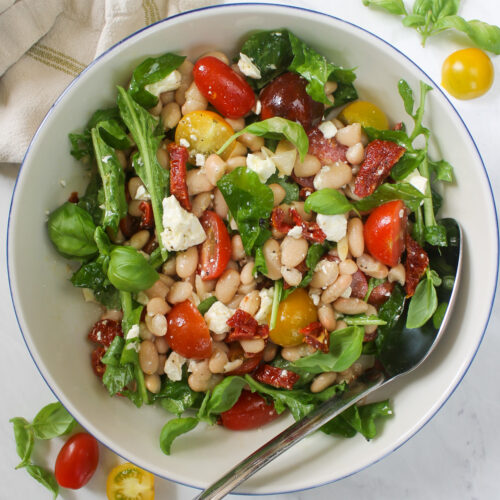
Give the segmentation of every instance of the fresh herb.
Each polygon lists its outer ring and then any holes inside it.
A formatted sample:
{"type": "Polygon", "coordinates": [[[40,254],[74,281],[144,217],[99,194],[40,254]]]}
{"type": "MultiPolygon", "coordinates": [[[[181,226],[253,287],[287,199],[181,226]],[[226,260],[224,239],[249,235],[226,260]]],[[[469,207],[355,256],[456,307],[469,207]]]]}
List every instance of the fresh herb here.
{"type": "Polygon", "coordinates": [[[432,317],[433,324],[434,328],[439,329],[444,319],[445,314],[448,306],[448,302],[443,302],[438,305],[434,314],[432,317]]]}
{"type": "Polygon", "coordinates": [[[155,119],[146,110],[136,103],[122,87],[118,87],[118,104],[121,116],[131,132],[139,152],[134,155],[133,162],[134,167],[150,195],[158,240],[163,255],[166,259],[167,252],[159,235],[164,231],[162,218],[163,212],[162,202],[168,190],[169,176],[168,172],[162,168],[157,159],[156,153],[163,136],[155,119]]]}
{"type": "Polygon", "coordinates": [[[217,302],[217,298],[214,296],[210,296],[202,301],[198,306],[198,311],[203,315],[208,311],[215,302],[217,302]]]}
{"type": "Polygon", "coordinates": [[[297,147],[302,162],[308,151],[309,145],[309,141],[306,133],[302,125],[296,122],[280,117],[274,117],[265,120],[252,123],[234,134],[227,140],[217,152],[219,155],[223,153],[231,143],[244,133],[249,133],[257,136],[280,140],[284,138],[291,142],[297,147]]]}
{"type": "Polygon", "coordinates": [[[61,403],[57,402],[46,406],[39,411],[33,420],[31,427],[32,430],[36,439],[47,440],[67,434],[72,431],[76,424],[75,420],[62,405],[61,403]]]}
{"type": "Polygon", "coordinates": [[[282,300],[283,284],[283,280],[280,279],[274,282],[273,303],[272,302],[271,315],[269,325],[270,330],[275,329],[277,319],[280,301],[282,300]]]}
{"type": "Polygon", "coordinates": [[[182,418],[180,417],[169,420],[163,427],[159,439],[161,451],[165,454],[170,455],[172,443],[177,437],[194,429],[199,424],[199,419],[195,417],[186,417],[182,418]]]}
{"type": "Polygon", "coordinates": [[[402,21],[404,25],[415,29],[422,36],[422,45],[425,46],[426,41],[429,37],[449,29],[454,29],[462,32],[480,48],[500,55],[500,27],[477,20],[468,21],[457,15],[461,0],[416,0],[413,5],[412,13],[408,13],[402,0],[363,0],[363,5],[378,7],[392,14],[404,16],[402,21]]]}
{"type": "Polygon", "coordinates": [[[367,212],[372,210],[376,207],[393,200],[402,200],[409,209],[415,212],[419,208],[421,203],[426,199],[426,196],[413,186],[408,183],[402,183],[391,184],[385,183],[379,186],[372,194],[353,203],[353,207],[360,212],[367,212]]]}
{"type": "Polygon", "coordinates": [[[307,287],[311,281],[316,267],[322,256],[328,251],[328,247],[326,245],[322,245],[318,243],[314,243],[309,246],[306,258],[306,265],[308,268],[308,270],[303,277],[299,287],[307,287]]]}
{"type": "Polygon", "coordinates": [[[380,318],[376,315],[372,315],[358,314],[360,315],[344,316],[343,319],[348,326],[354,326],[375,325],[385,325],[387,322],[380,318]]]}
{"type": "Polygon", "coordinates": [[[185,369],[184,371],[182,380],[177,381],[173,381],[166,377],[158,394],[154,395],[154,400],[158,402],[164,409],[173,414],[179,416],[188,409],[199,408],[203,398],[203,393],[193,391],[189,386],[187,380],[187,374],[185,369]]]}
{"type": "Polygon", "coordinates": [[[16,445],[16,450],[21,461],[16,467],[16,469],[23,468],[29,464],[34,445],[34,433],[28,421],[22,417],[15,417],[9,420],[13,425],[13,427],[16,445]]]}
{"type": "Polygon", "coordinates": [[[385,282],[385,280],[371,277],[368,283],[368,286],[367,291],[363,299],[367,303],[369,299],[371,294],[375,287],[385,282]]]}
{"type": "Polygon", "coordinates": [[[265,258],[263,253],[263,249],[262,246],[256,248],[255,253],[254,267],[252,271],[252,275],[256,276],[258,272],[259,272],[264,275],[268,274],[268,270],[265,258]]]}
{"type": "Polygon", "coordinates": [[[262,245],[270,237],[271,233],[268,227],[270,217],[274,204],[274,199],[272,191],[267,185],[261,183],[257,174],[245,167],[238,167],[230,173],[225,175],[218,181],[217,185],[223,196],[238,227],[246,253],[251,256],[254,248],[262,245]]]}
{"type": "Polygon", "coordinates": [[[134,366],[130,363],[121,364],[120,361],[125,344],[124,337],[116,336],[109,347],[102,359],[102,363],[106,365],[106,369],[103,376],[103,384],[108,390],[110,396],[114,396],[134,380],[134,366]]]}
{"type": "Polygon", "coordinates": [[[86,211],[91,215],[95,225],[97,226],[101,225],[104,217],[104,212],[101,207],[104,203],[104,192],[101,179],[99,174],[96,171],[92,176],[83,196],[79,199],[78,206],[86,211]]]}
{"type": "Polygon", "coordinates": [[[129,92],[133,99],[143,107],[147,109],[153,108],[158,102],[158,97],[145,89],[146,86],[160,81],[164,79],[181,65],[185,59],[185,56],[181,56],[171,53],[167,53],[157,57],[152,57],[148,58],[138,65],[133,72],[129,87],[129,92]]]}
{"type": "Polygon", "coordinates": [[[415,290],[415,292],[410,301],[406,323],[406,328],[419,328],[425,324],[434,314],[438,305],[437,293],[432,279],[427,272],[427,277],[420,281],[415,290]]]}
{"type": "Polygon", "coordinates": [[[50,239],[58,251],[67,258],[71,259],[84,260],[94,256],[97,252],[97,247],[94,239],[95,225],[90,214],[78,206],[70,202],[66,202],[50,214],[48,221],[48,230],[50,239]]]}
{"type": "Polygon", "coordinates": [[[275,173],[267,180],[266,184],[269,185],[274,184],[278,184],[285,189],[285,197],[281,203],[289,204],[294,201],[298,201],[299,199],[300,188],[296,183],[284,177],[280,177],[279,175],[275,173]]]}
{"type": "Polygon", "coordinates": [[[347,199],[345,195],[336,189],[324,188],[310,194],[306,199],[304,204],[304,208],[307,213],[311,212],[311,210],[319,214],[331,215],[344,214],[355,208],[347,199]]]}
{"type": "Polygon", "coordinates": [[[59,486],[57,482],[53,473],[37,465],[30,464],[26,466],[26,470],[32,477],[46,488],[53,494],[53,499],[57,498],[59,491],[59,486]]]}

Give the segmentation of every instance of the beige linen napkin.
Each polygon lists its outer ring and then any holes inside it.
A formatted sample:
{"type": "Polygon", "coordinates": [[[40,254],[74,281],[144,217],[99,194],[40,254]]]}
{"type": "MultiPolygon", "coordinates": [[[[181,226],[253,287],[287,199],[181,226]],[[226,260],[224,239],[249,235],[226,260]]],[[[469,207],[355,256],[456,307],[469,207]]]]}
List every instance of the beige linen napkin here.
{"type": "Polygon", "coordinates": [[[0,0],[0,162],[21,162],[31,139],[46,113],[65,87],[96,57],[115,43],[135,31],[170,15],[215,3],[214,0],[0,0]]]}

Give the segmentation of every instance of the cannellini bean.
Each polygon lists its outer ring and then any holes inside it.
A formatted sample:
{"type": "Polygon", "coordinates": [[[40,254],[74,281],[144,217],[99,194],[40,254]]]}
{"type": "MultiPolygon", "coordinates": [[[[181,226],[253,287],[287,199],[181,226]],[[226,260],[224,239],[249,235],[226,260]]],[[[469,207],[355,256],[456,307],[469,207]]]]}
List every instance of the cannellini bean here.
{"type": "Polygon", "coordinates": [[[169,287],[175,282],[175,281],[172,276],[169,276],[165,274],[161,273],[159,273],[159,278],[163,283],[169,287]]]}
{"type": "Polygon", "coordinates": [[[347,163],[341,162],[337,162],[332,165],[323,166],[319,172],[316,175],[314,179],[314,187],[318,190],[326,188],[338,189],[349,183],[353,177],[351,168],[347,163]]]}
{"type": "Polygon", "coordinates": [[[281,252],[279,243],[273,238],[269,238],[264,244],[263,249],[263,253],[268,271],[266,276],[273,280],[281,279],[281,252]]]}
{"type": "Polygon", "coordinates": [[[191,295],[193,291],[193,287],[191,283],[181,281],[174,283],[171,288],[168,294],[167,299],[171,304],[175,304],[180,303],[188,299],[191,295]]]}
{"type": "Polygon", "coordinates": [[[392,283],[393,282],[397,282],[402,286],[404,286],[406,279],[406,273],[404,265],[400,263],[390,269],[388,275],[388,281],[392,283]]]}
{"type": "Polygon", "coordinates": [[[218,188],[214,190],[214,209],[217,214],[218,215],[223,219],[227,219],[229,209],[222,194],[218,188]]]}
{"type": "Polygon", "coordinates": [[[240,279],[239,274],[236,270],[230,269],[226,269],[217,282],[215,289],[215,295],[219,301],[225,304],[228,304],[234,296],[240,284],[240,279]]]}
{"type": "Polygon", "coordinates": [[[224,366],[228,363],[228,358],[227,353],[223,350],[214,348],[214,349],[209,361],[209,369],[211,373],[224,373],[224,366]]]}
{"type": "Polygon", "coordinates": [[[234,119],[228,118],[226,117],[225,119],[228,124],[233,128],[234,132],[237,132],[241,130],[245,127],[245,121],[243,117],[234,119]]]}
{"type": "Polygon", "coordinates": [[[176,260],[175,256],[170,258],[163,264],[162,269],[162,273],[165,275],[171,276],[175,275],[176,271],[176,260]]]}
{"type": "Polygon", "coordinates": [[[188,384],[191,389],[197,392],[203,392],[207,390],[209,386],[209,382],[212,376],[209,367],[209,360],[205,358],[205,360],[197,362],[191,362],[189,367],[192,371],[188,378],[188,384]]]}
{"type": "Polygon", "coordinates": [[[286,266],[281,266],[281,273],[286,283],[287,283],[291,286],[298,286],[302,280],[302,276],[301,272],[297,269],[293,268],[290,268],[286,266]]]}
{"type": "Polygon", "coordinates": [[[167,130],[175,128],[179,122],[181,118],[181,109],[178,103],[174,102],[170,102],[164,106],[161,112],[161,119],[164,129],[167,130]]]}
{"type": "Polygon", "coordinates": [[[195,216],[199,218],[210,206],[212,204],[213,196],[210,192],[201,193],[194,197],[192,204],[192,212],[195,216]]]}
{"type": "Polygon", "coordinates": [[[249,260],[243,267],[240,274],[240,279],[242,284],[245,285],[252,283],[255,281],[255,274],[254,276],[253,271],[255,264],[254,260],[249,260]]]}
{"type": "Polygon", "coordinates": [[[257,284],[255,281],[251,283],[246,285],[241,284],[238,289],[237,292],[237,293],[242,295],[246,295],[257,288],[257,284]]]}
{"type": "Polygon", "coordinates": [[[349,384],[352,383],[355,379],[361,375],[363,371],[363,367],[361,363],[356,362],[347,369],[337,374],[337,383],[341,383],[345,382],[349,384]]]}
{"type": "MultiPolygon", "coordinates": [[[[376,316],[378,315],[377,310],[373,305],[369,304],[368,303],[368,307],[366,311],[366,315],[368,316],[372,315],[376,316]]],[[[365,325],[364,330],[365,330],[365,334],[369,335],[374,333],[377,329],[377,325],[365,325]]]]}
{"type": "Polygon", "coordinates": [[[164,369],[166,360],[167,358],[166,354],[159,354],[159,365],[156,374],[160,376],[164,374],[165,373],[164,369]]]}
{"type": "Polygon", "coordinates": [[[343,236],[337,243],[337,251],[338,255],[341,260],[341,261],[345,261],[349,255],[348,241],[347,236],[343,236]]]}
{"type": "Polygon", "coordinates": [[[139,337],[143,340],[153,340],[155,337],[148,328],[146,324],[144,324],[146,323],[141,321],[139,324],[139,337]]]}
{"type": "Polygon", "coordinates": [[[349,250],[353,257],[361,257],[364,252],[364,245],[363,224],[360,218],[355,217],[348,220],[347,231],[347,238],[348,242],[349,250]]]}
{"type": "Polygon", "coordinates": [[[213,57],[218,59],[225,63],[227,65],[229,65],[229,60],[228,58],[223,52],[219,51],[210,51],[200,56],[203,57],[213,57]]]}
{"type": "MultiPolygon", "coordinates": [[[[230,153],[228,157],[228,158],[241,157],[245,157],[247,153],[247,148],[241,143],[237,140],[233,142],[233,148],[230,153]]],[[[246,165],[246,160],[245,162],[243,165],[246,165]]],[[[235,168],[234,166],[233,169],[235,168]]]]}
{"type": "Polygon", "coordinates": [[[316,351],[313,347],[308,344],[299,344],[301,345],[283,347],[281,351],[281,356],[288,361],[294,362],[303,357],[311,354],[316,351]]]}
{"type": "Polygon", "coordinates": [[[243,349],[245,352],[254,354],[263,351],[265,347],[265,342],[263,339],[255,338],[254,339],[244,340],[240,340],[240,344],[243,349]]]}
{"type": "Polygon", "coordinates": [[[260,151],[264,144],[264,138],[248,133],[243,133],[238,139],[241,143],[253,152],[260,151]]]}
{"type": "Polygon", "coordinates": [[[269,362],[273,360],[276,356],[278,350],[278,346],[277,345],[272,343],[273,342],[268,342],[264,350],[263,355],[263,361],[265,362],[269,362]]]}
{"type": "Polygon", "coordinates": [[[201,276],[197,274],[195,277],[195,287],[197,295],[203,300],[210,294],[214,291],[216,284],[216,280],[202,280],[201,276]]]}
{"type": "Polygon", "coordinates": [[[131,216],[136,217],[140,217],[143,215],[143,211],[141,210],[140,206],[142,202],[141,200],[131,200],[128,206],[128,212],[131,216]]]}
{"type": "Polygon", "coordinates": [[[324,328],[326,328],[328,332],[335,330],[336,324],[335,312],[330,304],[322,304],[318,309],[318,319],[324,328]]]}
{"type": "Polygon", "coordinates": [[[244,295],[237,293],[233,298],[228,304],[225,304],[231,309],[237,309],[239,306],[241,302],[244,297],[244,295]]]}
{"type": "Polygon", "coordinates": [[[159,393],[161,388],[161,380],[159,375],[155,373],[153,374],[149,374],[145,375],[144,379],[145,385],[148,391],[155,394],[159,393]]]}
{"type": "Polygon", "coordinates": [[[237,234],[233,236],[231,240],[232,258],[234,261],[238,261],[244,258],[246,254],[244,249],[242,240],[240,235],[238,234],[237,234]]]}
{"type": "Polygon", "coordinates": [[[276,183],[274,183],[269,185],[269,188],[272,190],[274,199],[274,203],[273,203],[275,207],[280,205],[283,201],[286,196],[286,192],[284,188],[280,185],[276,183]]]}
{"type": "Polygon", "coordinates": [[[339,263],[339,270],[340,274],[353,274],[357,272],[358,268],[357,264],[351,259],[347,259],[339,263]]]}
{"type": "Polygon", "coordinates": [[[389,271],[387,267],[383,264],[375,259],[371,256],[367,254],[364,254],[357,258],[356,262],[359,269],[369,276],[379,279],[383,279],[387,277],[389,271]]]}
{"type": "Polygon", "coordinates": [[[166,339],[166,336],[160,336],[155,338],[154,342],[156,347],[159,354],[165,354],[167,353],[169,349],[169,345],[166,339]]]}
{"type": "Polygon", "coordinates": [[[368,309],[368,304],[361,299],[355,298],[338,298],[333,304],[334,309],[339,313],[353,315],[351,314],[358,314],[365,313],[368,309]]]}
{"type": "Polygon", "coordinates": [[[339,272],[339,266],[337,262],[330,261],[326,259],[322,259],[316,266],[310,285],[313,288],[319,288],[323,289],[329,286],[334,283],[338,276],[339,272]]]}
{"type": "Polygon", "coordinates": [[[198,250],[196,246],[193,246],[182,252],[178,252],[176,258],[176,272],[179,277],[183,279],[188,277],[192,275],[196,270],[198,265],[198,250]]]}
{"type": "Polygon", "coordinates": [[[321,296],[321,301],[326,304],[328,304],[338,299],[347,288],[351,285],[352,281],[352,275],[340,275],[333,284],[332,284],[325,290],[321,296]]]}
{"type": "Polygon", "coordinates": [[[120,150],[116,150],[116,154],[119,162],[122,168],[125,169],[127,168],[128,164],[127,158],[124,152],[120,150]]]}
{"type": "Polygon", "coordinates": [[[208,101],[200,91],[197,86],[195,82],[193,81],[187,89],[185,94],[186,102],[190,101],[191,100],[197,101],[201,103],[205,103],[205,110],[208,103],[208,101]]]}
{"type": "Polygon", "coordinates": [[[145,321],[146,325],[153,335],[158,336],[164,336],[167,331],[167,325],[166,316],[162,314],[157,314],[151,315],[147,314],[145,317],[145,321]]]}
{"type": "Polygon", "coordinates": [[[141,369],[144,373],[149,375],[153,374],[157,371],[159,362],[157,348],[151,340],[145,340],[140,343],[139,356],[139,362],[141,369]]]}
{"type": "Polygon", "coordinates": [[[351,146],[350,146],[346,152],[346,157],[347,161],[353,165],[357,165],[361,164],[364,159],[364,148],[363,143],[359,142],[351,146]]]}
{"type": "Polygon", "coordinates": [[[308,244],[306,240],[302,237],[297,239],[290,236],[286,236],[281,244],[281,264],[289,268],[293,268],[300,264],[306,257],[308,249],[308,244]]]}
{"type": "Polygon", "coordinates": [[[167,92],[162,92],[159,97],[161,100],[164,106],[168,104],[169,103],[174,102],[175,98],[175,92],[173,91],[165,91],[167,92]]]}
{"type": "Polygon", "coordinates": [[[134,199],[137,193],[137,191],[140,186],[144,186],[143,182],[138,176],[130,178],[130,179],[128,183],[128,190],[131,198],[134,199]]]}
{"type": "Polygon", "coordinates": [[[154,107],[149,109],[148,111],[151,115],[155,116],[159,116],[162,110],[163,106],[162,100],[161,102],[160,98],[157,103],[154,107]]]}
{"type": "Polygon", "coordinates": [[[101,315],[100,319],[103,320],[110,319],[108,320],[118,321],[118,322],[122,320],[123,316],[123,311],[114,309],[106,309],[104,313],[101,315]]]}
{"type": "Polygon", "coordinates": [[[311,384],[310,389],[312,393],[317,393],[321,392],[333,384],[337,378],[337,374],[334,372],[324,372],[315,377],[311,384]]]}
{"type": "Polygon", "coordinates": [[[150,315],[161,314],[166,315],[169,311],[169,306],[163,298],[159,297],[154,297],[148,301],[147,308],[147,313],[150,315]]]}
{"type": "Polygon", "coordinates": [[[320,171],[321,167],[321,163],[319,159],[315,156],[308,154],[307,153],[302,163],[298,157],[293,168],[294,174],[298,177],[309,177],[315,175],[320,171]]]}
{"type": "Polygon", "coordinates": [[[338,131],[336,135],[336,140],[341,144],[349,147],[361,142],[362,138],[362,129],[360,123],[354,123],[349,125],[348,125],[338,131]]]}
{"type": "Polygon", "coordinates": [[[291,203],[291,208],[295,208],[303,220],[307,221],[311,221],[313,216],[312,212],[307,213],[304,208],[304,202],[300,201],[295,201],[291,203]]]}
{"type": "Polygon", "coordinates": [[[239,305],[239,309],[241,309],[253,316],[256,314],[259,309],[261,303],[261,299],[258,291],[256,289],[245,295],[239,305]]]}
{"type": "Polygon", "coordinates": [[[157,150],[157,159],[161,167],[165,170],[169,168],[169,154],[167,150],[163,148],[163,146],[157,150]]]}
{"type": "Polygon", "coordinates": [[[211,191],[215,187],[209,180],[204,170],[205,169],[193,169],[188,171],[186,175],[186,182],[189,194],[194,196],[195,195],[211,191]]]}
{"type": "Polygon", "coordinates": [[[152,287],[144,291],[150,300],[151,298],[158,297],[165,298],[169,291],[169,289],[167,285],[160,279],[158,279],[152,286],[152,287]]]}
{"type": "Polygon", "coordinates": [[[221,157],[214,153],[208,156],[205,161],[204,169],[207,177],[210,182],[214,185],[221,179],[225,172],[226,168],[226,163],[221,157]]]}
{"type": "Polygon", "coordinates": [[[242,166],[246,166],[246,157],[244,156],[232,156],[226,161],[227,169],[228,171],[232,171],[238,167],[242,166]]]}

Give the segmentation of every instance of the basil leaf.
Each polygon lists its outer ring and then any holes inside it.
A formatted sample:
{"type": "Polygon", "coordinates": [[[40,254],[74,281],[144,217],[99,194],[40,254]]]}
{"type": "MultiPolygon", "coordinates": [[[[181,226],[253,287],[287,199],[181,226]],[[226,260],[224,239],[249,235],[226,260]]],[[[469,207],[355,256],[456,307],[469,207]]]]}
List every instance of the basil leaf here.
{"type": "Polygon", "coordinates": [[[425,17],[428,13],[428,12],[432,12],[432,6],[433,0],[416,0],[413,6],[413,13],[417,15],[421,15],[425,17]]]}
{"type": "Polygon", "coordinates": [[[468,21],[457,15],[449,15],[438,20],[435,25],[435,30],[444,30],[450,28],[456,29],[464,33],[481,49],[489,51],[495,54],[500,54],[500,27],[477,20],[468,21]]]}
{"type": "Polygon", "coordinates": [[[187,382],[187,373],[184,373],[182,380],[176,381],[172,381],[166,377],[158,394],[154,395],[154,400],[159,402],[164,409],[173,414],[179,416],[188,409],[195,408],[199,408],[201,402],[203,398],[203,393],[193,391],[189,386],[187,382]]]}
{"type": "Polygon", "coordinates": [[[111,227],[114,232],[117,233],[120,220],[127,215],[128,206],[125,195],[125,176],[121,165],[113,149],[105,143],[95,127],[91,132],[96,160],[103,184],[105,199],[105,208],[104,219],[102,223],[104,227],[111,227]]]}
{"type": "Polygon", "coordinates": [[[131,133],[138,148],[138,152],[135,156],[133,161],[134,167],[150,195],[158,240],[163,255],[166,259],[167,252],[159,235],[164,231],[162,218],[163,212],[162,202],[168,190],[169,176],[168,172],[162,168],[157,159],[156,153],[162,138],[159,134],[156,120],[143,108],[137,104],[123,88],[118,87],[118,104],[121,116],[131,133]]]}
{"type": "Polygon", "coordinates": [[[377,435],[376,420],[381,417],[386,418],[393,415],[393,413],[388,401],[386,401],[360,406],[354,405],[347,409],[340,415],[344,421],[350,425],[354,430],[362,434],[367,439],[372,439],[377,435]]]}
{"type": "Polygon", "coordinates": [[[152,84],[164,79],[181,65],[186,57],[170,53],[166,53],[158,57],[152,57],[148,58],[138,65],[133,72],[129,87],[129,91],[134,100],[147,109],[154,107],[158,102],[158,97],[152,94],[144,88],[147,85],[152,84]]]}
{"type": "Polygon", "coordinates": [[[414,294],[410,301],[406,323],[406,328],[419,328],[422,326],[432,317],[436,310],[438,304],[436,291],[431,279],[425,278],[418,284],[414,294]]]}
{"type": "Polygon", "coordinates": [[[268,270],[263,251],[262,247],[258,247],[255,252],[255,263],[253,271],[254,276],[255,274],[259,272],[264,275],[268,274],[268,270]]]}
{"type": "Polygon", "coordinates": [[[288,204],[294,201],[298,201],[299,199],[300,188],[295,182],[291,182],[284,177],[280,177],[279,175],[275,173],[267,180],[266,184],[269,185],[274,184],[278,184],[285,189],[285,197],[281,203],[288,204]]]}
{"type": "Polygon", "coordinates": [[[407,27],[417,28],[425,25],[426,21],[425,17],[421,15],[410,14],[410,15],[405,16],[402,21],[403,25],[407,27]]]}
{"type": "Polygon", "coordinates": [[[90,214],[78,206],[69,202],[67,202],[50,214],[48,221],[48,230],[50,239],[58,251],[67,258],[86,259],[96,254],[97,248],[94,238],[95,225],[90,214]]]}
{"type": "Polygon", "coordinates": [[[398,87],[399,93],[403,100],[405,111],[411,116],[413,116],[414,102],[414,98],[412,89],[409,85],[404,79],[400,79],[398,83],[398,87]]]}
{"type": "Polygon", "coordinates": [[[59,401],[48,405],[41,409],[35,417],[31,425],[34,435],[38,439],[51,439],[68,433],[73,429],[76,424],[75,420],[62,405],[59,401]]]}
{"type": "Polygon", "coordinates": [[[355,436],[357,432],[343,417],[343,413],[342,413],[325,424],[319,429],[323,432],[328,435],[338,435],[345,438],[351,438],[355,436]]]}
{"type": "Polygon", "coordinates": [[[426,226],[424,229],[424,237],[427,242],[434,246],[447,246],[448,243],[447,238],[446,228],[439,224],[431,226],[426,226]]]}
{"type": "Polygon", "coordinates": [[[214,303],[217,302],[217,298],[214,296],[210,296],[202,301],[198,306],[198,311],[203,315],[207,312],[214,303]]]}
{"type": "Polygon", "coordinates": [[[34,444],[34,434],[28,421],[21,417],[15,417],[9,420],[13,425],[13,427],[16,445],[16,450],[21,461],[16,467],[16,469],[22,468],[29,464],[34,444]]]}
{"type": "Polygon", "coordinates": [[[319,214],[331,215],[344,214],[355,208],[347,199],[343,193],[335,189],[325,188],[314,192],[307,197],[304,206],[305,211],[308,213],[312,210],[319,214]]]}
{"type": "Polygon", "coordinates": [[[134,380],[134,367],[130,362],[122,366],[107,366],[102,380],[110,395],[113,396],[120,392],[129,384],[134,380]]]}
{"type": "Polygon", "coordinates": [[[169,420],[162,429],[159,440],[160,442],[160,447],[163,453],[170,455],[172,443],[177,437],[190,431],[198,425],[199,421],[196,417],[186,417],[184,418],[177,418],[169,420]]]}
{"type": "Polygon", "coordinates": [[[363,5],[370,7],[377,7],[386,11],[392,14],[402,15],[406,15],[406,9],[402,0],[363,0],[363,5]]]}
{"type": "Polygon", "coordinates": [[[393,200],[402,200],[412,211],[416,211],[420,205],[421,202],[425,199],[425,195],[408,183],[389,184],[383,184],[376,189],[374,193],[354,203],[355,208],[361,212],[369,211],[376,207],[393,200]]]}
{"type": "Polygon", "coordinates": [[[448,306],[448,302],[443,302],[438,305],[438,306],[432,318],[434,328],[438,330],[440,327],[444,318],[448,306]]]}
{"type": "Polygon", "coordinates": [[[78,206],[86,211],[91,215],[95,225],[97,226],[102,224],[104,213],[101,207],[104,202],[104,192],[102,186],[102,182],[99,174],[96,172],[92,176],[83,196],[79,199],[78,206]]]}
{"type": "Polygon", "coordinates": [[[432,18],[434,22],[441,18],[448,16],[457,14],[460,4],[460,0],[432,0],[432,18]]]}
{"type": "Polygon", "coordinates": [[[438,161],[429,161],[429,166],[430,170],[434,172],[436,176],[436,179],[446,182],[453,182],[454,178],[453,168],[451,164],[444,160],[438,161]]]}
{"type": "Polygon", "coordinates": [[[53,474],[50,472],[39,466],[30,464],[32,465],[26,465],[26,469],[31,476],[46,488],[53,494],[53,499],[57,498],[59,491],[59,486],[53,474]]]}
{"type": "Polygon", "coordinates": [[[271,235],[268,225],[270,217],[274,204],[274,199],[272,191],[268,186],[261,183],[257,174],[245,167],[238,167],[230,173],[225,175],[218,181],[217,185],[223,196],[238,227],[246,253],[250,256],[255,246],[261,246],[271,235]]]}
{"type": "Polygon", "coordinates": [[[150,288],[158,279],[158,274],[149,264],[143,255],[134,248],[129,246],[118,246],[113,249],[110,256],[109,268],[107,273],[109,281],[119,290],[129,292],[138,292],[150,288]]]}
{"type": "Polygon", "coordinates": [[[313,274],[316,267],[321,258],[327,251],[327,247],[317,243],[313,243],[309,247],[306,258],[306,264],[308,268],[307,273],[303,277],[299,287],[304,287],[308,286],[312,279],[313,274]]]}
{"type": "Polygon", "coordinates": [[[400,285],[396,285],[393,290],[392,294],[386,302],[380,306],[378,313],[378,317],[386,321],[386,325],[379,326],[377,330],[378,334],[375,341],[379,350],[382,346],[386,337],[393,331],[403,312],[405,307],[406,297],[403,289],[400,285]]]}
{"type": "Polygon", "coordinates": [[[261,31],[251,35],[244,43],[240,50],[240,52],[248,56],[259,69],[262,77],[258,79],[247,78],[247,80],[255,89],[261,89],[287,69],[293,57],[288,36],[288,30],[261,31]]]}
{"type": "Polygon", "coordinates": [[[426,150],[417,150],[413,152],[406,151],[397,163],[392,167],[390,174],[391,178],[397,181],[403,180],[420,165],[421,165],[425,158],[426,154],[426,150]]]}
{"type": "Polygon", "coordinates": [[[361,354],[364,332],[363,328],[356,326],[352,326],[343,329],[334,331],[330,333],[330,341],[329,352],[325,353],[318,351],[308,356],[299,359],[292,364],[299,368],[305,368],[312,373],[320,373],[328,371],[342,371],[347,369],[358,359],[361,354]]]}

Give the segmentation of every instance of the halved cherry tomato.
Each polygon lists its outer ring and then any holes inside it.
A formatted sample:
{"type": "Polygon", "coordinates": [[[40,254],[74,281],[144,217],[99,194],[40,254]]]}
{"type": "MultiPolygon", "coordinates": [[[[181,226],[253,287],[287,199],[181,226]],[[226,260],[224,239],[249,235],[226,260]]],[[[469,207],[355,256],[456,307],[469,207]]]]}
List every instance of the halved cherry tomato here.
{"type": "Polygon", "coordinates": [[[368,217],[364,225],[364,235],[365,245],[369,253],[375,258],[388,266],[393,267],[398,264],[401,255],[404,249],[404,244],[407,216],[407,211],[404,203],[400,200],[395,200],[384,204],[374,209],[368,217]]]}
{"type": "Polygon", "coordinates": [[[220,414],[222,425],[227,428],[233,430],[247,430],[260,427],[274,420],[279,416],[276,411],[273,404],[268,404],[260,394],[251,392],[246,390],[243,390],[238,400],[232,408],[220,414]]]}
{"type": "Polygon", "coordinates": [[[293,346],[302,343],[304,337],[300,332],[301,329],[313,322],[317,321],[317,309],[306,291],[302,288],[298,288],[293,292],[284,300],[279,305],[278,313],[275,328],[270,331],[269,335],[272,342],[281,346],[293,346]]]}
{"type": "Polygon", "coordinates": [[[208,327],[203,317],[196,307],[187,299],[183,302],[175,305],[172,310],[168,313],[167,318],[168,326],[166,334],[169,346],[177,353],[187,358],[202,359],[210,357],[212,352],[212,343],[208,327]]]}
{"type": "Polygon", "coordinates": [[[301,123],[306,130],[308,130],[320,122],[324,111],[324,105],[312,99],[306,91],[307,81],[296,73],[288,72],[278,77],[270,83],[261,91],[260,100],[262,105],[261,118],[262,120],[277,116],[301,123]]]}
{"type": "Polygon", "coordinates": [[[204,97],[223,115],[229,118],[240,118],[249,112],[255,104],[255,95],[249,84],[237,73],[229,66],[222,61],[212,56],[207,56],[199,59],[196,63],[193,70],[194,82],[204,97]]]}
{"type": "Polygon", "coordinates": [[[65,488],[78,489],[85,485],[92,477],[97,467],[99,458],[99,447],[96,439],[88,433],[83,432],[74,435],[63,445],[57,457],[55,465],[55,476],[59,485],[65,488]]]}
{"type": "MultiPolygon", "coordinates": [[[[197,153],[208,155],[217,152],[220,148],[234,133],[233,128],[218,114],[212,111],[201,110],[191,112],[183,116],[176,128],[175,135],[175,142],[180,145],[182,138],[189,143],[188,150],[192,158],[197,153]]],[[[234,141],[224,152],[221,156],[223,159],[227,159],[235,146],[234,141]]]]}
{"type": "Polygon", "coordinates": [[[113,468],[109,474],[107,479],[106,488],[107,496],[108,500],[154,500],[154,475],[130,463],[124,463],[113,468]]]}
{"type": "Polygon", "coordinates": [[[359,123],[364,127],[373,127],[381,130],[385,130],[389,128],[389,123],[387,117],[383,111],[373,103],[366,101],[356,101],[347,105],[342,111],[339,116],[340,121],[341,119],[345,124],[359,123]]]}
{"type": "Polygon", "coordinates": [[[200,221],[207,236],[206,240],[199,246],[199,265],[198,270],[202,280],[211,280],[219,277],[225,270],[231,256],[231,241],[226,227],[223,221],[215,212],[206,210],[201,216],[200,221]]]}

